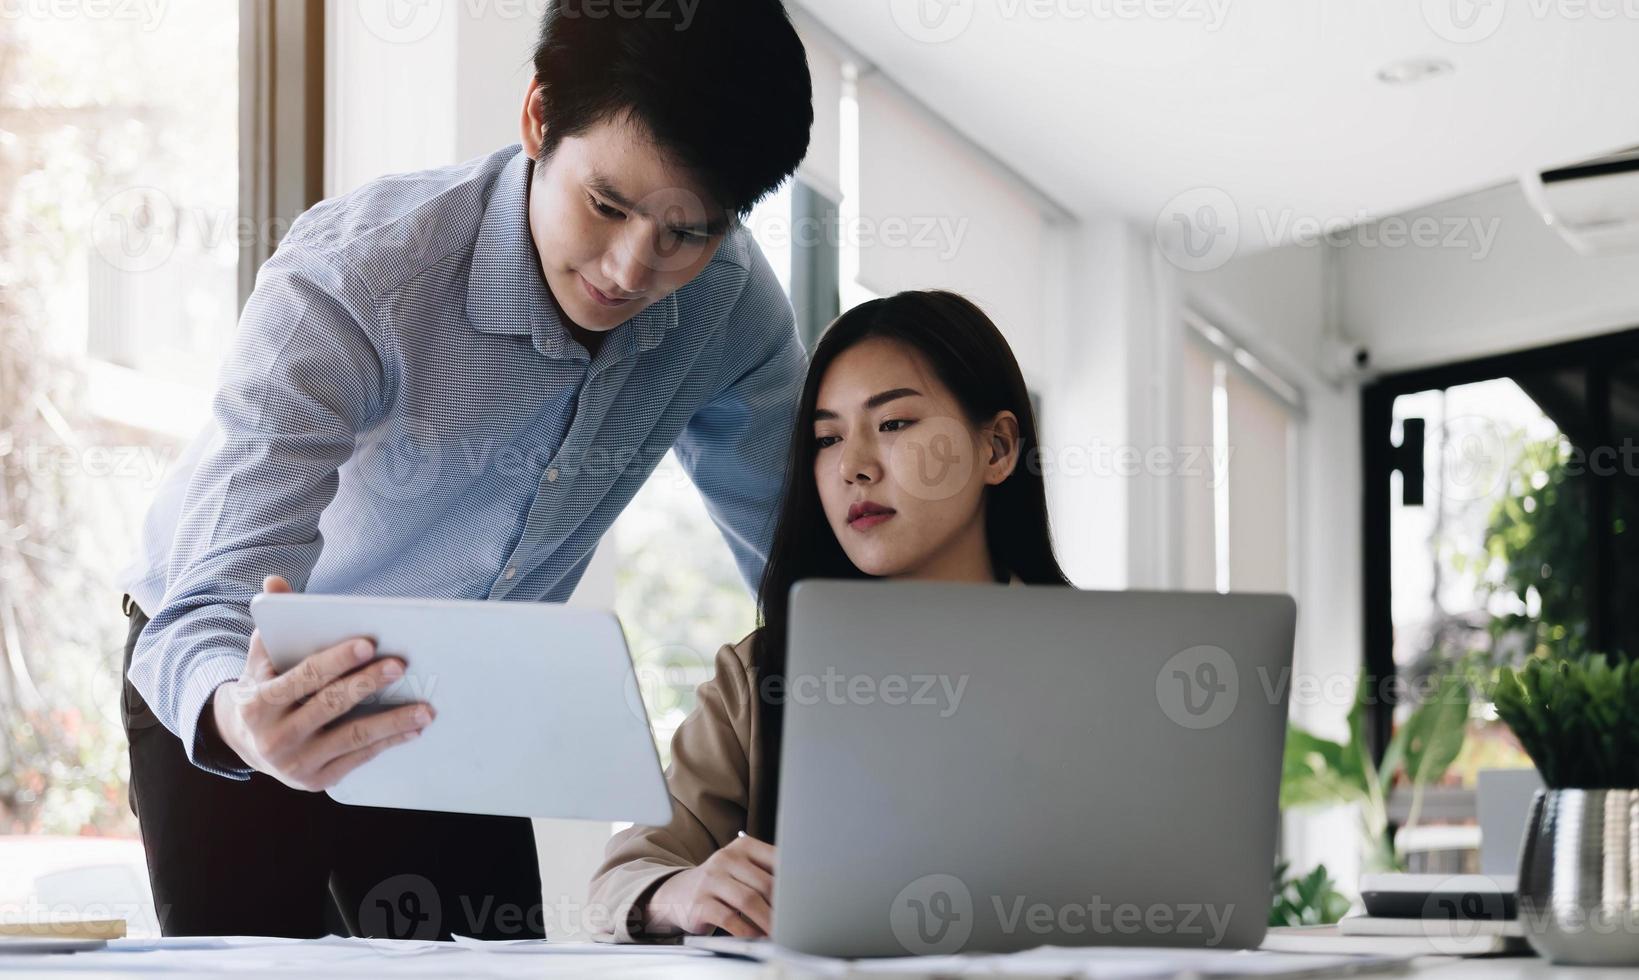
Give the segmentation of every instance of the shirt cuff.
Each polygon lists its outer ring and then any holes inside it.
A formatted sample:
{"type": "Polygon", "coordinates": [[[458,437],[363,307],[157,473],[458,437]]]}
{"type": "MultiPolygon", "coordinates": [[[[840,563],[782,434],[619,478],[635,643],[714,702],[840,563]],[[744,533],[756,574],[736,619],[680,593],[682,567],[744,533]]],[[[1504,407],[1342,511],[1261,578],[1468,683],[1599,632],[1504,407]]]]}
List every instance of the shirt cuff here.
{"type": "Polygon", "coordinates": [[[236,655],[224,654],[203,659],[192,666],[179,699],[178,736],[186,748],[188,758],[195,766],[215,774],[238,780],[248,780],[253,770],[246,767],[226,764],[200,742],[200,722],[202,714],[213,693],[220,685],[238,680],[244,670],[244,659],[236,655]]]}

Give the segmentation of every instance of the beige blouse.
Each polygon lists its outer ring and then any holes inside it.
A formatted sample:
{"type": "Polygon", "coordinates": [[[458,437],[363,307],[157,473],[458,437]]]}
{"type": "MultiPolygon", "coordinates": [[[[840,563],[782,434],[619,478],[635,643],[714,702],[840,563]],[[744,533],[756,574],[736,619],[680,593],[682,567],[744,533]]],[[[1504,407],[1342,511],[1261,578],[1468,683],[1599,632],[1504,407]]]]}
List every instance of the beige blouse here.
{"type": "Polygon", "coordinates": [[[680,933],[640,933],[641,904],[667,877],[699,865],[755,823],[760,753],[751,648],[751,635],[736,644],[723,646],[717,653],[714,677],[697,689],[697,706],[682,723],[672,739],[672,762],[665,775],[672,800],[672,819],[664,826],[636,825],[614,836],[607,845],[605,860],[592,878],[590,904],[609,913],[608,921],[597,929],[594,938],[624,942],[678,940],[680,933]]]}

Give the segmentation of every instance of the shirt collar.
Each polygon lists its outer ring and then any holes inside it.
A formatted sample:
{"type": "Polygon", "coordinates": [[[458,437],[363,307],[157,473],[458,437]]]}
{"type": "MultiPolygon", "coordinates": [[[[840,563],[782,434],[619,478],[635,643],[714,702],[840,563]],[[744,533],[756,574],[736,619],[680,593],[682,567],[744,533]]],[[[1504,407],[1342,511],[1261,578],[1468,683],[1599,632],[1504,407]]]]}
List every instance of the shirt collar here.
{"type": "MultiPolygon", "coordinates": [[[[557,305],[542,275],[529,224],[528,195],[534,161],[521,148],[502,170],[490,195],[474,247],[466,299],[467,316],[475,329],[488,334],[530,335],[539,353],[555,359],[585,359],[585,351],[572,337],[559,316],[557,305]]],[[[612,330],[604,345],[616,357],[655,348],[679,318],[678,296],[674,292],[612,330]]]]}

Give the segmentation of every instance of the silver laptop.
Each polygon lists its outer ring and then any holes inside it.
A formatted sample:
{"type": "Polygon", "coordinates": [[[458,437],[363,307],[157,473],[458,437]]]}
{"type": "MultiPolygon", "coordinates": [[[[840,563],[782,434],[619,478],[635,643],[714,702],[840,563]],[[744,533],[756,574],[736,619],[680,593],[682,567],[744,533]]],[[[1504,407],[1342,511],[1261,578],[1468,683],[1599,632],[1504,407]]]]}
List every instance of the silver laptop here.
{"type": "Polygon", "coordinates": [[[1279,786],[1296,608],[1289,596],[1148,593],[976,585],[813,581],[797,585],[792,598],[777,834],[774,943],[799,953],[844,957],[1013,951],[1046,944],[1256,947],[1265,935],[1276,844],[1279,786]]]}

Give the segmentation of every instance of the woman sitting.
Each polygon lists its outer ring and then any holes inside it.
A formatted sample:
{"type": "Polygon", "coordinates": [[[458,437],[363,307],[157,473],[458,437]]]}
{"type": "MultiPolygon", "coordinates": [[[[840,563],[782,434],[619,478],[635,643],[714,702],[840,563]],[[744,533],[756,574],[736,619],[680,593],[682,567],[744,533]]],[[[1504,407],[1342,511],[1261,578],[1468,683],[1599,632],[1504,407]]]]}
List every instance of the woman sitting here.
{"type": "Polygon", "coordinates": [[[674,816],[665,826],[635,826],[613,837],[592,883],[591,904],[612,914],[604,939],[648,941],[723,930],[737,937],[769,935],[775,870],[773,821],[781,713],[778,692],[783,690],[788,597],[793,584],[807,578],[924,580],[1067,585],[1051,545],[1036,429],[1027,389],[1010,347],[994,324],[973,303],[946,291],[907,292],[862,304],[834,321],[817,346],[808,372],[788,457],[787,487],[760,592],[761,628],[717,653],[715,677],[698,689],[697,705],[673,738],[668,781],[674,816]]]}

